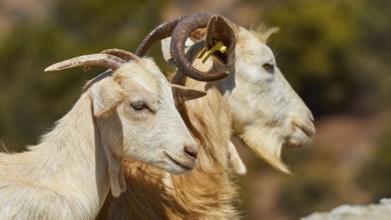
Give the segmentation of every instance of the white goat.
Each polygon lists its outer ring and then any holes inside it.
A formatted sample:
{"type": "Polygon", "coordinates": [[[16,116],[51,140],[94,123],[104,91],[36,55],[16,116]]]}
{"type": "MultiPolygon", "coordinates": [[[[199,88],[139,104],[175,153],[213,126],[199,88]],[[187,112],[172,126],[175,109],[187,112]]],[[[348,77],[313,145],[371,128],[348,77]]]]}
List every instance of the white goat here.
{"type": "MultiPolygon", "coordinates": [[[[61,119],[51,131],[44,135],[38,145],[29,147],[27,152],[11,154],[0,153],[0,216],[1,220],[14,219],[93,219],[97,215],[111,187],[113,196],[117,196],[125,190],[121,161],[125,158],[131,158],[166,170],[176,174],[188,172],[196,165],[197,146],[175,108],[173,93],[169,84],[153,61],[147,58],[141,59],[128,52],[112,49],[102,54],[86,55],[58,63],[49,67],[44,71],[53,71],[83,65],[100,65],[113,69],[115,73],[105,72],[88,83],[79,99],[71,110],[61,119]],[[113,55],[119,53],[124,54],[123,59],[113,55]]],[[[181,93],[189,94],[194,98],[203,94],[175,86],[175,90],[181,93]]]]}
{"type": "Polygon", "coordinates": [[[199,147],[199,164],[192,172],[179,176],[174,176],[164,171],[129,160],[125,160],[125,176],[126,182],[130,189],[118,198],[108,198],[98,217],[105,219],[239,219],[238,214],[232,203],[237,197],[236,186],[231,179],[229,162],[240,160],[230,138],[238,137],[259,156],[281,171],[288,173],[289,171],[280,159],[282,146],[295,147],[307,144],[315,131],[311,112],[287,82],[277,67],[273,53],[264,41],[272,32],[256,33],[235,25],[223,17],[198,14],[187,18],[178,18],[161,25],[153,31],[140,46],[135,54],[142,55],[154,41],[172,35],[171,54],[179,70],[172,81],[194,88],[207,91],[207,96],[186,104],[177,104],[180,112],[199,147]],[[185,41],[193,31],[207,26],[206,39],[199,42],[189,49],[186,57],[184,53],[185,41]],[[204,46],[210,51],[219,40],[227,47],[224,53],[217,51],[204,64],[196,57],[204,46]],[[209,82],[200,82],[192,78],[209,82]]]}

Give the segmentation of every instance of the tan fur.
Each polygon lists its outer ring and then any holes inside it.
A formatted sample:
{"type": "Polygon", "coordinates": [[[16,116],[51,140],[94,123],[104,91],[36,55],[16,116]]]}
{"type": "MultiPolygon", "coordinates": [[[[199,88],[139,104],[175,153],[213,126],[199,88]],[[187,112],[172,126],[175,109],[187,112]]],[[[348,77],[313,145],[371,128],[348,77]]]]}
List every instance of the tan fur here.
{"type": "MultiPolygon", "coordinates": [[[[191,88],[207,90],[207,96],[184,104],[177,103],[177,107],[199,147],[199,166],[190,173],[176,177],[164,171],[130,161],[125,162],[125,177],[129,190],[116,199],[108,198],[97,219],[204,219],[239,219],[240,215],[235,208],[237,200],[237,189],[232,176],[232,163],[236,163],[239,158],[230,140],[231,136],[241,138],[248,147],[275,167],[285,172],[290,172],[281,160],[280,155],[283,144],[290,142],[299,145],[307,142],[314,131],[309,110],[286,81],[276,66],[274,73],[265,72],[262,65],[266,63],[275,63],[274,56],[269,48],[252,33],[242,28],[238,28],[235,53],[236,59],[228,77],[216,82],[199,82],[183,76],[180,72],[176,74],[173,81],[191,88]],[[298,126],[293,123],[293,118],[297,119],[302,124],[307,126],[309,133],[307,137],[298,126]]],[[[208,59],[204,65],[197,59],[192,64],[203,72],[215,67],[212,59],[208,59]]],[[[193,58],[198,54],[197,50],[189,50],[188,57],[193,58]]]]}

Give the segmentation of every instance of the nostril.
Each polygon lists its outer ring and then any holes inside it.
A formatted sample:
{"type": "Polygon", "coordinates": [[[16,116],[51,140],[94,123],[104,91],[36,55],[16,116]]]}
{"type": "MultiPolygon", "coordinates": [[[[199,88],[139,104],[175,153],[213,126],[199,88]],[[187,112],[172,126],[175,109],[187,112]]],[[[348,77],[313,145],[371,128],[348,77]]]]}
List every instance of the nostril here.
{"type": "Polygon", "coordinates": [[[185,147],[184,149],[187,154],[192,157],[196,159],[198,154],[197,149],[193,147],[189,146],[185,146],[185,147]]]}

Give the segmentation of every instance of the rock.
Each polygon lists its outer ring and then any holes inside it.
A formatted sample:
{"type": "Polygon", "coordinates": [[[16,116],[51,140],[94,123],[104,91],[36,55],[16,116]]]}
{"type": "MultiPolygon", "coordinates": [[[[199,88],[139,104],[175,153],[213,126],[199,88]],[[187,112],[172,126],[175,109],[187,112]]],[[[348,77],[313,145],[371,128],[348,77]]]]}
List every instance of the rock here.
{"type": "Polygon", "coordinates": [[[391,220],[391,199],[383,198],[385,199],[381,199],[379,204],[359,205],[342,205],[333,209],[329,212],[317,212],[305,217],[301,218],[301,220],[391,220]]]}

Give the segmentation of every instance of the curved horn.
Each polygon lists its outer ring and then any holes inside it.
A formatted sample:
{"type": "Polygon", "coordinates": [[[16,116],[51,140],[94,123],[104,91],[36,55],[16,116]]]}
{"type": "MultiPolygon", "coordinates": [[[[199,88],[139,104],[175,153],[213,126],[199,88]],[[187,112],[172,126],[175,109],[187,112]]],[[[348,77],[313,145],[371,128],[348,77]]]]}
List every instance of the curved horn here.
{"type": "Polygon", "coordinates": [[[44,70],[45,72],[50,71],[57,71],[65,69],[67,69],[80,66],[101,66],[115,70],[119,68],[122,64],[126,63],[126,61],[116,56],[108,54],[92,54],[90,55],[84,55],[76,57],[63,61],[54,64],[48,67],[44,70]]]}
{"type": "MultiPolygon", "coordinates": [[[[108,54],[113,55],[122,59],[128,62],[131,60],[139,60],[140,58],[132,53],[128,51],[122,49],[112,48],[111,49],[107,49],[102,51],[101,53],[104,54],[108,54]]],[[[95,66],[91,65],[84,65],[84,66],[83,70],[86,72],[93,68],[95,66]]]]}
{"type": "Polygon", "coordinates": [[[187,18],[184,16],[182,17],[178,17],[168,21],[160,25],[150,32],[147,37],[145,37],[138,47],[135,53],[136,55],[141,56],[145,54],[145,53],[155,42],[171,36],[174,29],[177,25],[179,23],[184,19],[187,18]]]}
{"type": "Polygon", "coordinates": [[[101,52],[103,54],[108,54],[116,56],[126,61],[135,60],[139,60],[140,58],[136,55],[128,51],[121,49],[113,48],[111,49],[107,49],[101,52]]]}
{"type": "Polygon", "coordinates": [[[192,66],[192,65],[186,57],[185,52],[185,43],[186,39],[190,36],[191,32],[198,28],[207,27],[208,22],[212,15],[207,13],[200,13],[191,16],[185,19],[176,26],[173,32],[172,37],[170,51],[173,58],[179,70],[184,74],[194,79],[201,81],[213,81],[221,79],[227,76],[228,74],[227,72],[217,73],[205,73],[200,71],[192,66]]]}

